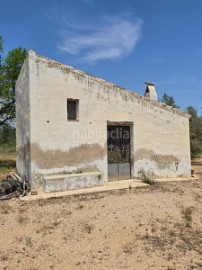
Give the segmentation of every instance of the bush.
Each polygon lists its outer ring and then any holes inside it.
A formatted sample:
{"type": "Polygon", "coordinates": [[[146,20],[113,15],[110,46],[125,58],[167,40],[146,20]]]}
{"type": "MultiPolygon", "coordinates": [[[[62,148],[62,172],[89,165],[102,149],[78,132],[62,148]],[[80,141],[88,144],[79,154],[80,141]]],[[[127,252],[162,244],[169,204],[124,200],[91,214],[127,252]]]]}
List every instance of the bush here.
{"type": "Polygon", "coordinates": [[[190,140],[191,154],[191,158],[193,159],[200,156],[202,153],[202,117],[199,117],[195,108],[191,106],[189,106],[186,111],[192,116],[190,120],[190,140]]]}
{"type": "Polygon", "coordinates": [[[0,144],[15,144],[16,136],[16,130],[14,127],[6,126],[5,126],[0,129],[0,144]]]}

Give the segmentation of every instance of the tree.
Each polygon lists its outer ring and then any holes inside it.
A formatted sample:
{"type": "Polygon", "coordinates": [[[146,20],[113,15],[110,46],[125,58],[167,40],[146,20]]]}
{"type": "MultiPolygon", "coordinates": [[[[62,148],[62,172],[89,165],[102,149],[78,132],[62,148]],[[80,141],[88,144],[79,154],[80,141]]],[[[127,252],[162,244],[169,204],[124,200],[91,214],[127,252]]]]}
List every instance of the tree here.
{"type": "Polygon", "coordinates": [[[15,144],[15,127],[7,126],[3,126],[0,131],[0,145],[3,144],[7,144],[12,145],[10,144],[15,144]]]}
{"type": "Polygon", "coordinates": [[[15,118],[15,84],[19,75],[22,65],[25,59],[27,53],[26,49],[24,49],[20,47],[14,49],[8,52],[7,56],[3,60],[3,39],[1,35],[0,38],[0,127],[1,129],[6,126],[11,126],[14,124],[15,118]]]}
{"type": "Polygon", "coordinates": [[[0,37],[0,66],[1,64],[1,60],[2,62],[1,56],[2,51],[3,53],[3,39],[1,35],[0,37]]]}
{"type": "Polygon", "coordinates": [[[196,119],[198,117],[197,108],[196,110],[193,106],[189,106],[186,108],[186,112],[191,115],[191,119],[196,119]]]}
{"type": "Polygon", "coordinates": [[[164,94],[161,100],[161,102],[162,102],[168,105],[173,107],[174,108],[181,108],[177,105],[176,105],[174,97],[170,96],[165,93],[164,94]]]}
{"type": "Polygon", "coordinates": [[[186,112],[192,116],[190,120],[190,139],[191,155],[192,159],[198,157],[202,152],[202,117],[199,117],[197,113],[197,111],[193,106],[189,106],[186,108],[186,112]]]}

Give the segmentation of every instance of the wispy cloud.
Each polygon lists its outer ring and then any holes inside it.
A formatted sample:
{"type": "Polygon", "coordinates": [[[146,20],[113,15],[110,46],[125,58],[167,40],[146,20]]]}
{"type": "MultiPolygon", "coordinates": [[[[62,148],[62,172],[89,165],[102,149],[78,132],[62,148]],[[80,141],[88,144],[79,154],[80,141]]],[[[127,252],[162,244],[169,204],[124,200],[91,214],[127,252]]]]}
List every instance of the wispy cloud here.
{"type": "Polygon", "coordinates": [[[61,51],[69,54],[76,55],[83,62],[90,63],[94,63],[100,60],[108,59],[109,60],[114,60],[122,58],[122,57],[130,54],[134,50],[135,46],[140,38],[141,34],[142,21],[138,20],[134,21],[127,18],[122,18],[115,17],[105,19],[101,26],[97,27],[92,27],[81,25],[70,24],[66,22],[66,28],[61,32],[61,36],[62,40],[58,47],[61,51]]]}

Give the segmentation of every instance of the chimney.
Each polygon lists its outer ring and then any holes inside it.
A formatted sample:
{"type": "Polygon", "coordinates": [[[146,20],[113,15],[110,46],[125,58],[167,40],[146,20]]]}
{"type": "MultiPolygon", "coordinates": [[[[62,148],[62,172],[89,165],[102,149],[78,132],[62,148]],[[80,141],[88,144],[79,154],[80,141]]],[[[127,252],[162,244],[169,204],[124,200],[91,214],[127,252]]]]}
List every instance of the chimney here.
{"type": "Polygon", "coordinates": [[[144,95],[145,97],[152,100],[156,100],[156,101],[158,100],[157,95],[157,93],[155,89],[155,84],[151,82],[145,82],[146,86],[146,89],[144,95]]]}

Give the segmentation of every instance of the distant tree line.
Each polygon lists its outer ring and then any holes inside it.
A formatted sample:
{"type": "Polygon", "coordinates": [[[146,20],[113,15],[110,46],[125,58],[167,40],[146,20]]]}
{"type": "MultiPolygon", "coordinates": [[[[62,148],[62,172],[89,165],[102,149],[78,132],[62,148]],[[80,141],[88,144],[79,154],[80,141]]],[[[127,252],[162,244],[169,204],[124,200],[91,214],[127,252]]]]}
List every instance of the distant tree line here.
{"type": "MultiPolygon", "coordinates": [[[[191,115],[190,124],[190,139],[191,155],[192,159],[200,156],[201,154],[202,156],[202,116],[199,116],[197,110],[192,106],[188,106],[185,111],[187,113],[191,115]]],[[[180,108],[177,104],[176,106],[175,99],[171,96],[170,96],[165,93],[164,92],[163,98],[162,96],[161,102],[178,109],[180,108]]]]}
{"type": "Polygon", "coordinates": [[[3,39],[0,34],[0,144],[9,142],[14,143],[15,141],[15,85],[21,69],[23,63],[27,53],[26,49],[19,47],[12,50],[8,52],[4,58],[3,39]]]}
{"type": "Polygon", "coordinates": [[[5,58],[4,59],[3,50],[3,39],[1,35],[0,38],[0,127],[5,126],[11,126],[14,124],[15,116],[15,85],[21,69],[23,63],[27,53],[26,49],[21,48],[21,47],[13,49],[14,50],[9,51],[5,58]]]}
{"type": "MultiPolygon", "coordinates": [[[[3,42],[3,38],[0,34],[0,144],[9,143],[15,143],[15,85],[27,53],[26,49],[19,47],[9,51],[4,58],[3,42]]],[[[192,159],[202,154],[202,116],[199,116],[196,109],[192,106],[188,106],[185,111],[192,116],[190,122],[190,133],[191,149],[191,153],[192,159]]],[[[165,92],[160,102],[166,103],[166,104],[175,108],[180,108],[176,105],[174,97],[167,95],[165,92]]]]}

